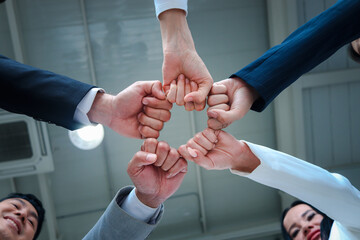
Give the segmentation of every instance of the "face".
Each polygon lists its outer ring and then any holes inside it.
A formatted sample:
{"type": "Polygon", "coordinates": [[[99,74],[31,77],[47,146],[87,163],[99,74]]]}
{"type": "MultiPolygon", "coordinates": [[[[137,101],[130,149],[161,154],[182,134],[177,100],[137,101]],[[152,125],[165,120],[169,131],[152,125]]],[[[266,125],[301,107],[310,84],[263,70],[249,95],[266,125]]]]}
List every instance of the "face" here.
{"type": "Polygon", "coordinates": [[[0,203],[0,240],[32,240],[35,234],[37,228],[38,222],[38,217],[37,212],[33,205],[24,199],[16,198],[11,199],[7,199],[1,202],[0,203]]]}
{"type": "Polygon", "coordinates": [[[320,226],[322,219],[323,221],[323,216],[319,214],[309,206],[305,204],[300,204],[291,208],[287,213],[283,221],[283,224],[286,230],[292,239],[297,240],[321,240],[320,231],[320,226]]]}

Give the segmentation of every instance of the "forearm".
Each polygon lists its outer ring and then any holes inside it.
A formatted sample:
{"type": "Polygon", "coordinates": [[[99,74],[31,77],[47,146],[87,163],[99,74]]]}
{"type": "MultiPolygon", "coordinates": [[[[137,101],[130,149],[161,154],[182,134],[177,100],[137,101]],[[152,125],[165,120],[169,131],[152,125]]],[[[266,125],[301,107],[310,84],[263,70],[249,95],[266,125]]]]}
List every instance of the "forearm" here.
{"type": "Polygon", "coordinates": [[[182,50],[195,50],[195,48],[192,36],[186,20],[186,14],[183,10],[177,9],[172,9],[164,12],[159,15],[160,24],[162,40],[164,55],[167,51],[182,50]]]}
{"type": "Polygon", "coordinates": [[[9,111],[24,114],[33,117],[37,120],[45,121],[59,125],[72,130],[83,126],[72,119],[77,106],[81,100],[93,86],[77,81],[68,77],[43,70],[23,64],[17,62],[0,55],[0,77],[3,90],[0,96],[0,107],[9,111]]]}
{"type": "Polygon", "coordinates": [[[232,75],[239,77],[255,88],[261,97],[253,104],[252,109],[257,111],[261,111],[283,90],[305,73],[309,71],[329,57],[341,47],[355,39],[360,37],[360,1],[339,1],[338,3],[318,16],[309,21],[294,32],[281,44],[270,49],[261,57],[236,73],[232,75]]]}
{"type": "MultiPolygon", "coordinates": [[[[268,186],[279,189],[312,205],[329,216],[331,218],[340,222],[345,225],[357,228],[360,228],[359,221],[356,220],[360,214],[360,191],[354,188],[346,178],[338,174],[333,174],[319,167],[281,152],[276,151],[265,147],[250,143],[247,143],[253,153],[260,159],[261,163],[251,174],[245,174],[247,177],[255,181],[268,186]],[[339,208],[336,206],[344,206],[339,208]]],[[[245,175],[242,173],[233,171],[234,174],[245,175]]]]}
{"type": "Polygon", "coordinates": [[[91,122],[96,123],[102,124],[106,126],[110,126],[112,117],[113,111],[112,112],[114,96],[105,93],[99,92],[96,95],[92,105],[89,112],[87,113],[88,117],[91,122]]]}

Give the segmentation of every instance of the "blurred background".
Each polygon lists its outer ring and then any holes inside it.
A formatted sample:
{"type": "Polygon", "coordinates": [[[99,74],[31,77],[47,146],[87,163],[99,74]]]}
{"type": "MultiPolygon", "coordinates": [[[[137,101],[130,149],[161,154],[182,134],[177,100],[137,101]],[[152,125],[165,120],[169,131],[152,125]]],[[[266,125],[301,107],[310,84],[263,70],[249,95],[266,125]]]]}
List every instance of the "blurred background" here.
{"type": "MultiPolygon", "coordinates": [[[[9,0],[0,5],[0,54],[33,66],[59,73],[90,84],[94,81],[109,93],[116,94],[135,81],[161,79],[162,53],[160,29],[152,0],[61,0],[9,0]]],[[[106,128],[104,140],[100,146],[92,150],[80,150],[70,143],[67,129],[44,123],[40,124],[30,118],[14,116],[2,110],[0,114],[0,146],[7,143],[7,136],[13,133],[8,124],[14,119],[22,118],[26,125],[17,129],[28,130],[32,151],[21,154],[20,142],[11,143],[15,152],[30,159],[35,155],[43,162],[43,171],[24,170],[11,172],[2,171],[8,165],[0,165],[0,197],[14,191],[34,193],[42,199],[48,211],[40,239],[63,240],[81,239],[92,227],[120,188],[132,184],[126,172],[128,162],[139,148],[143,141],[125,138],[106,128]]],[[[328,60],[303,77],[285,91],[262,113],[250,112],[242,119],[225,129],[236,137],[283,151],[344,175],[359,189],[360,185],[360,108],[360,65],[350,60],[345,46],[328,60]]],[[[282,208],[291,200],[286,194],[232,174],[228,171],[206,171],[189,162],[189,170],[182,185],[175,195],[166,201],[164,218],[148,239],[212,239],[281,239],[279,221],[282,208]]],[[[334,4],[336,0],[189,0],[188,23],[192,33],[197,51],[204,61],[215,81],[224,79],[260,56],[272,46],[278,44],[296,28],[334,4]]],[[[167,141],[173,148],[183,144],[196,133],[206,128],[206,111],[187,113],[183,107],[174,106],[171,119],[165,126],[159,139],[167,141]]],[[[10,159],[7,147],[2,147],[0,163],[10,159]]]]}

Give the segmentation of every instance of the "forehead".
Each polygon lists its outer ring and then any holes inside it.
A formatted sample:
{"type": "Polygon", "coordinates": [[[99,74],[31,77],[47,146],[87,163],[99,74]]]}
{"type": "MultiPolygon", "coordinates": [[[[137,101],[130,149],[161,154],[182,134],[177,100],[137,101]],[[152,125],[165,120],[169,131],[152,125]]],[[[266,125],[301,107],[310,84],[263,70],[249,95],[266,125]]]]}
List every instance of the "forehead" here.
{"type": "Polygon", "coordinates": [[[301,220],[302,218],[302,214],[306,213],[305,212],[310,210],[310,211],[314,210],[308,205],[304,204],[299,204],[289,209],[289,210],[285,216],[283,223],[286,229],[292,225],[290,224],[292,224],[301,220]]]}
{"type": "Polygon", "coordinates": [[[35,215],[34,217],[38,218],[37,211],[33,205],[28,201],[24,199],[20,198],[11,198],[9,199],[4,200],[1,202],[6,203],[12,203],[14,202],[19,204],[26,208],[32,213],[35,213],[31,215],[35,215]]]}

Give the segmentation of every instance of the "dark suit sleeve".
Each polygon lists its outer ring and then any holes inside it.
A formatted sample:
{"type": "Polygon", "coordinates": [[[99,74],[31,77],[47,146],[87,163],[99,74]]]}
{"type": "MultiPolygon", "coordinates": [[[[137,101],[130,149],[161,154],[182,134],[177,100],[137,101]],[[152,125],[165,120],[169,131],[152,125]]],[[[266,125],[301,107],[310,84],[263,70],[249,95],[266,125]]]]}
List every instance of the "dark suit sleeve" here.
{"type": "Polygon", "coordinates": [[[0,81],[2,89],[0,96],[0,107],[8,111],[27,115],[39,120],[57,124],[68,129],[73,130],[82,126],[79,123],[74,121],[73,118],[76,108],[79,103],[89,90],[95,86],[83,83],[64,76],[25,65],[0,55],[0,81]]]}
{"type": "Polygon", "coordinates": [[[342,0],[333,6],[308,22],[299,28],[294,32],[279,45],[272,48],[259,58],[244,68],[235,73],[230,77],[238,77],[242,79],[257,90],[261,97],[254,103],[251,109],[257,111],[262,111],[278,94],[301,76],[328,58],[340,48],[346,44],[360,37],[360,0],[342,0]]]}

